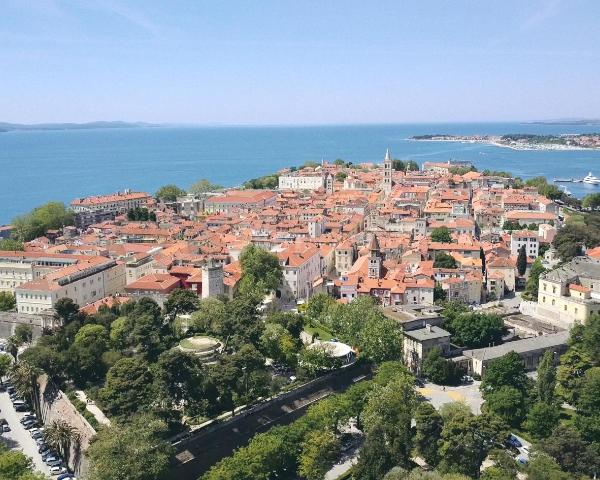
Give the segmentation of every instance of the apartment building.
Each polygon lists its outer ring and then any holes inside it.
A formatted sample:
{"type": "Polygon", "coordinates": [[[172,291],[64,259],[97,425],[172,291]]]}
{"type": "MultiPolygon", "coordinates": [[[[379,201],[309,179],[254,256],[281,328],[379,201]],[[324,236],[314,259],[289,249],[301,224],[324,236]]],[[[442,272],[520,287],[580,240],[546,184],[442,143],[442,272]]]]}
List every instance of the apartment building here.
{"type": "Polygon", "coordinates": [[[527,256],[533,258],[537,258],[539,250],[539,240],[537,232],[529,230],[520,230],[518,231],[513,231],[510,236],[511,255],[517,256],[520,250],[524,245],[527,256]]]}

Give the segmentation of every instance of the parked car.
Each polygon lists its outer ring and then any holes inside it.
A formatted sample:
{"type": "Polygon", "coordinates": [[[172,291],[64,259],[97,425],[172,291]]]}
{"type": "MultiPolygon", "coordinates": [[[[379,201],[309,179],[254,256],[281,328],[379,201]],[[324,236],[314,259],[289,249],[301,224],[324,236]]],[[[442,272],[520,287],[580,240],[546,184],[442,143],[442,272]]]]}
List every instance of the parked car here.
{"type": "Polygon", "coordinates": [[[53,475],[57,475],[65,473],[67,473],[67,469],[65,467],[59,466],[54,466],[50,468],[50,473],[53,475]]]}
{"type": "Polygon", "coordinates": [[[2,424],[2,428],[3,432],[10,432],[11,430],[10,426],[8,424],[4,424],[3,426],[2,424]]]}
{"type": "Polygon", "coordinates": [[[33,420],[37,420],[37,417],[34,415],[28,415],[26,414],[20,419],[20,423],[23,424],[28,421],[33,420]]]}
{"type": "Polygon", "coordinates": [[[19,401],[18,401],[13,404],[16,412],[23,412],[29,409],[29,406],[21,400],[19,401]]]}
{"type": "Polygon", "coordinates": [[[41,454],[42,461],[46,461],[47,458],[52,457],[57,457],[58,455],[56,452],[50,449],[41,454]]]}
{"type": "Polygon", "coordinates": [[[522,447],[522,443],[520,442],[518,438],[511,434],[507,440],[506,442],[509,446],[517,449],[522,447]]]}
{"type": "Polygon", "coordinates": [[[50,447],[45,443],[41,443],[38,447],[38,453],[42,454],[50,451],[50,447]]]}
{"type": "Polygon", "coordinates": [[[34,428],[38,427],[38,425],[37,421],[32,420],[32,421],[27,422],[22,426],[27,430],[31,430],[29,429],[34,428]]]}
{"type": "Polygon", "coordinates": [[[60,457],[55,452],[55,454],[48,456],[45,460],[44,458],[45,463],[53,462],[57,460],[60,460],[60,457]]]}
{"type": "Polygon", "coordinates": [[[47,462],[46,462],[49,467],[63,466],[63,462],[62,459],[58,459],[58,460],[47,462]]]}
{"type": "Polygon", "coordinates": [[[75,480],[75,477],[70,473],[63,473],[65,474],[60,474],[57,478],[57,480],[75,480]]]}

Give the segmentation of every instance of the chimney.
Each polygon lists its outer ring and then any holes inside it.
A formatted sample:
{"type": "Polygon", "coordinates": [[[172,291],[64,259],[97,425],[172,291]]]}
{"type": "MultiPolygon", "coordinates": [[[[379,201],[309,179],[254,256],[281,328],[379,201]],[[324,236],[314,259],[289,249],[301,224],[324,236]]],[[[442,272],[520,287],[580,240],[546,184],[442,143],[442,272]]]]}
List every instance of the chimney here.
{"type": "Polygon", "coordinates": [[[428,332],[432,332],[432,325],[430,324],[426,324],[426,328],[428,332]]]}

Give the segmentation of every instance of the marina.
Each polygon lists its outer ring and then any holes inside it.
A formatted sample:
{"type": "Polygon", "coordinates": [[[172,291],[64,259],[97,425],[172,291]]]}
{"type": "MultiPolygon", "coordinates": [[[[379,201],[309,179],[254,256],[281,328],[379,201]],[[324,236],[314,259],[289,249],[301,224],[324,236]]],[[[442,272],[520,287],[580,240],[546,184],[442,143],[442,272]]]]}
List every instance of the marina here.
{"type": "MultiPolygon", "coordinates": [[[[581,183],[589,185],[600,185],[600,178],[596,177],[591,171],[582,179],[570,178],[554,178],[553,181],[555,183],[581,183]]],[[[567,190],[566,187],[563,187],[566,194],[567,190]]]]}

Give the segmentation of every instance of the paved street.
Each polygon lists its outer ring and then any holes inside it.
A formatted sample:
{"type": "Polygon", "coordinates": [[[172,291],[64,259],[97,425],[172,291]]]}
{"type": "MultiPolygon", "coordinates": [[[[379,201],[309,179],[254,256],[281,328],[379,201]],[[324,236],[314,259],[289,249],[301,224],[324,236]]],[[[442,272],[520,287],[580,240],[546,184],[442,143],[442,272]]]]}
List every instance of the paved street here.
{"type": "Polygon", "coordinates": [[[0,392],[0,416],[6,419],[12,431],[3,433],[0,439],[12,449],[21,450],[26,455],[32,458],[34,464],[37,469],[45,474],[49,475],[49,469],[45,463],[41,460],[41,457],[37,450],[38,448],[35,442],[31,437],[28,431],[24,429],[19,420],[23,417],[23,413],[15,412],[7,392],[0,392]]]}
{"type": "Polygon", "coordinates": [[[467,385],[462,385],[455,387],[444,387],[431,383],[426,383],[424,388],[418,388],[418,392],[429,401],[438,410],[444,403],[459,402],[463,402],[470,407],[473,413],[477,414],[481,413],[481,407],[483,400],[479,391],[479,386],[481,382],[476,381],[467,385]]]}

